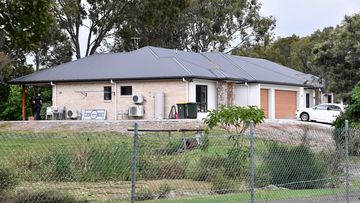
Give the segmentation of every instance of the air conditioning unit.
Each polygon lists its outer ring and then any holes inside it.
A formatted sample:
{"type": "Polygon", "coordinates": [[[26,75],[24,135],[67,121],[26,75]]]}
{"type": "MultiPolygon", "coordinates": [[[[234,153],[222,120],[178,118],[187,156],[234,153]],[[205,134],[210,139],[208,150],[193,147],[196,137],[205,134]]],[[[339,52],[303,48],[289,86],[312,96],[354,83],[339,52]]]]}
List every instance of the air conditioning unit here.
{"type": "Polygon", "coordinates": [[[71,110],[67,110],[67,118],[70,119],[77,119],[79,116],[79,112],[77,111],[71,110]]]}
{"type": "Polygon", "coordinates": [[[142,104],[144,101],[144,99],[142,95],[140,94],[134,94],[132,97],[133,102],[136,104],[142,104]]]}
{"type": "Polygon", "coordinates": [[[144,106],[142,105],[133,105],[129,106],[129,116],[134,117],[140,117],[144,116],[144,106]]]}

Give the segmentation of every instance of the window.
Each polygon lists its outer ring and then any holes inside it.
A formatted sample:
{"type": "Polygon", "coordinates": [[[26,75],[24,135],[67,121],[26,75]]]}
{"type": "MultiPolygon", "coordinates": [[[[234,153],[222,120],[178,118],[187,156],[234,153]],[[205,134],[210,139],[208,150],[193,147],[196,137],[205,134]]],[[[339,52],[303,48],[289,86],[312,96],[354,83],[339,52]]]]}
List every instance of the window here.
{"type": "Polygon", "coordinates": [[[331,105],[329,106],[329,110],[336,111],[341,111],[341,108],[339,106],[331,105]]]}
{"type": "Polygon", "coordinates": [[[308,93],[306,93],[306,108],[309,108],[310,106],[310,94],[308,93]]]}
{"type": "Polygon", "coordinates": [[[316,110],[327,110],[329,106],[327,105],[320,105],[316,107],[316,110]]]}
{"type": "Polygon", "coordinates": [[[196,100],[198,111],[199,112],[207,112],[207,86],[205,85],[196,85],[196,100]]]}
{"type": "Polygon", "coordinates": [[[126,95],[132,95],[132,86],[121,86],[120,91],[121,91],[121,95],[123,96],[126,95]]]}
{"type": "Polygon", "coordinates": [[[327,100],[327,103],[332,103],[332,95],[328,95],[327,98],[328,102],[327,100]]]}
{"type": "Polygon", "coordinates": [[[112,98],[112,90],[111,86],[104,86],[104,100],[111,100],[112,98]]]}

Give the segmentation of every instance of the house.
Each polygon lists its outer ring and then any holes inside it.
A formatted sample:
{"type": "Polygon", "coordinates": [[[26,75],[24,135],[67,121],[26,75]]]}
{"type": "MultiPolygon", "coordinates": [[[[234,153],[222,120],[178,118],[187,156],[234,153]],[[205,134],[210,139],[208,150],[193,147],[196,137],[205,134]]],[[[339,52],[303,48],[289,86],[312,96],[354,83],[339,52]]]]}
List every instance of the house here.
{"type": "Polygon", "coordinates": [[[18,84],[23,85],[23,92],[26,85],[51,85],[53,94],[52,102],[54,106],[63,106],[74,111],[82,111],[86,109],[106,109],[108,120],[133,119],[158,119],[167,118],[172,106],[180,102],[197,102],[197,119],[205,118],[208,110],[215,109],[220,105],[237,105],[242,106],[255,105],[263,109],[267,118],[275,119],[282,118],[294,118],[296,109],[303,107],[311,107],[318,103],[322,95],[315,77],[269,61],[264,59],[236,56],[216,52],[202,53],[195,53],[147,46],[131,52],[121,53],[97,54],[28,75],[12,80],[10,84],[18,84]],[[129,116],[129,108],[136,108],[138,115],[131,111],[129,116]],[[133,100],[134,94],[137,102],[133,100]]]}

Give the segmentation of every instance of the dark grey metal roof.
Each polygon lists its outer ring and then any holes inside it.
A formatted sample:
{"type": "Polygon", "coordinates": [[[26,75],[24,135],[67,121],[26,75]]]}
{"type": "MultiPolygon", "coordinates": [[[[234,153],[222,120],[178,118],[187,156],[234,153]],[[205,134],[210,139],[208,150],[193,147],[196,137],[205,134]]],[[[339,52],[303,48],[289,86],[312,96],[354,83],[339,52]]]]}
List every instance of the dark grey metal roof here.
{"type": "Polygon", "coordinates": [[[197,53],[152,47],[148,46],[131,52],[121,53],[97,54],[28,75],[13,80],[9,83],[16,84],[47,83],[53,82],[88,81],[121,80],[152,79],[181,78],[195,78],[215,80],[233,80],[239,82],[258,82],[304,86],[312,86],[308,81],[308,76],[304,77],[304,73],[292,69],[263,59],[235,56],[217,52],[205,53],[197,53]]]}

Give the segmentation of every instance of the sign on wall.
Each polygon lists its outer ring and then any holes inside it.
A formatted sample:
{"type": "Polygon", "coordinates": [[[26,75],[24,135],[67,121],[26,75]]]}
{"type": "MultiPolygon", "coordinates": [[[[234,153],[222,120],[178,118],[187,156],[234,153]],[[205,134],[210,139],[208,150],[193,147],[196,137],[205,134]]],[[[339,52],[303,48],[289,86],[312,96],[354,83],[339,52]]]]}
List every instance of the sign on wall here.
{"type": "Polygon", "coordinates": [[[81,120],[105,120],[106,118],[106,110],[104,109],[87,109],[82,111],[82,115],[81,120]]]}

